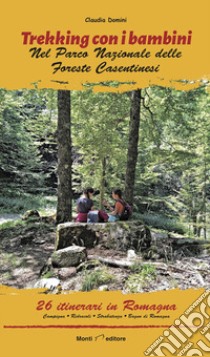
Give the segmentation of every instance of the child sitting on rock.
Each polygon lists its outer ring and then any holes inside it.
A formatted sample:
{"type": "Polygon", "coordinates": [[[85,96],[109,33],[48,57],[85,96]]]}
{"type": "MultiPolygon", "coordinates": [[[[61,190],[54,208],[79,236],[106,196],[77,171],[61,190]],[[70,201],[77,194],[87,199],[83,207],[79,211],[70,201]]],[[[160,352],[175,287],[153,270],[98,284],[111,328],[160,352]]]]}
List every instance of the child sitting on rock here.
{"type": "Polygon", "coordinates": [[[106,201],[103,202],[105,208],[109,209],[111,212],[107,215],[109,216],[108,221],[109,222],[114,222],[120,220],[123,213],[125,209],[125,204],[126,204],[122,197],[122,192],[121,190],[117,188],[112,191],[112,197],[115,201],[115,205],[113,206],[112,206],[106,201]]]}
{"type": "Polygon", "coordinates": [[[77,200],[77,213],[76,222],[87,222],[88,212],[91,212],[89,211],[93,210],[93,202],[92,198],[94,193],[94,189],[92,187],[88,187],[83,191],[83,195],[77,200]]]}

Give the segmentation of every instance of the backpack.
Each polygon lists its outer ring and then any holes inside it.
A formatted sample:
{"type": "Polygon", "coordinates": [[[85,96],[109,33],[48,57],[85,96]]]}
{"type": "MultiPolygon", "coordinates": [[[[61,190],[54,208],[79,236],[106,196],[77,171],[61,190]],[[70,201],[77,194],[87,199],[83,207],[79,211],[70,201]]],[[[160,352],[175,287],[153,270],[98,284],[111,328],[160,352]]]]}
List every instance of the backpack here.
{"type": "Polygon", "coordinates": [[[120,218],[120,220],[125,221],[129,219],[131,217],[132,213],[132,207],[126,202],[122,200],[118,200],[122,205],[123,203],[124,209],[124,210],[121,215],[120,218]]]}
{"type": "Polygon", "coordinates": [[[99,210],[98,212],[99,222],[107,222],[109,218],[108,214],[104,211],[103,210],[99,210]]]}

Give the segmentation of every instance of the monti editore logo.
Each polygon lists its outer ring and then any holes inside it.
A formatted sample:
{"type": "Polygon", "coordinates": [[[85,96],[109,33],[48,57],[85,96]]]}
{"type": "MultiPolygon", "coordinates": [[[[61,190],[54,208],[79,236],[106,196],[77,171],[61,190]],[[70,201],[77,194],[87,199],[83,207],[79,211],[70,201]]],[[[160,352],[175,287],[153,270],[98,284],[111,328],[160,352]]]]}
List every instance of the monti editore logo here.
{"type": "Polygon", "coordinates": [[[144,353],[145,356],[167,356],[169,352],[176,356],[206,356],[206,352],[210,352],[210,310],[208,311],[210,307],[210,291],[206,291],[177,319],[175,320],[173,325],[168,329],[164,330],[162,335],[157,338],[147,349],[144,353]],[[193,343],[191,340],[193,337],[193,343]],[[196,338],[196,343],[195,340],[195,336],[196,338]]]}

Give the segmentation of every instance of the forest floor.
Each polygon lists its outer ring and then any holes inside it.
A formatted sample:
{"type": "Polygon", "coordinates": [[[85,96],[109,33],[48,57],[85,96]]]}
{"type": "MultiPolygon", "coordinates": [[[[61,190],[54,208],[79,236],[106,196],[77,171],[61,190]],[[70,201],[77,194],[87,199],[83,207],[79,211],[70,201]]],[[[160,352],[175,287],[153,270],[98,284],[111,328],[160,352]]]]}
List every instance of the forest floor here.
{"type": "Polygon", "coordinates": [[[207,289],[210,288],[210,256],[204,253],[202,256],[190,257],[183,257],[177,260],[171,261],[167,261],[164,259],[156,261],[143,261],[139,255],[137,255],[137,260],[127,267],[116,266],[121,261],[129,262],[129,258],[127,252],[117,251],[110,249],[106,249],[99,245],[92,249],[88,249],[88,257],[94,257],[78,268],[64,268],[47,270],[46,263],[54,250],[56,235],[56,229],[54,225],[40,222],[20,222],[19,220],[15,226],[0,226],[0,285],[5,285],[20,288],[33,288],[42,281],[49,280],[52,284],[51,289],[56,288],[58,283],[64,293],[71,290],[79,291],[83,291],[95,289],[104,290],[121,290],[125,293],[130,293],[173,289],[178,288],[182,289],[203,287],[207,289]],[[96,256],[117,263],[115,268],[112,264],[106,265],[97,261],[96,256]]]}

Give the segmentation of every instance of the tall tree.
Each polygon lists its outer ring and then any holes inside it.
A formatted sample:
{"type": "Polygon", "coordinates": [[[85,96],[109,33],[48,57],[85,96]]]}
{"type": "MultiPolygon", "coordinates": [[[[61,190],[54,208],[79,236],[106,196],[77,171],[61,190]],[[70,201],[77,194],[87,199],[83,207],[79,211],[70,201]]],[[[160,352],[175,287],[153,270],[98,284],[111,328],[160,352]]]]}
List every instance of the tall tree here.
{"type": "Polygon", "coordinates": [[[72,213],[72,195],[71,172],[72,163],[71,152],[71,102],[70,91],[66,90],[58,90],[58,126],[57,130],[58,144],[58,196],[57,211],[57,215],[56,219],[57,223],[62,223],[71,220],[72,213]]]}
{"type": "Polygon", "coordinates": [[[72,92],[72,128],[74,148],[78,156],[74,163],[73,170],[74,174],[73,177],[79,178],[80,183],[74,181],[74,187],[76,191],[80,190],[86,186],[91,186],[99,188],[101,192],[100,197],[100,202],[103,201],[104,194],[110,192],[113,187],[120,187],[124,181],[124,175],[126,160],[127,138],[127,130],[129,119],[130,100],[127,94],[109,93],[94,93],[90,91],[77,92],[72,92]]]}
{"type": "Polygon", "coordinates": [[[138,153],[139,129],[140,123],[140,113],[141,107],[140,109],[141,99],[141,91],[139,88],[138,90],[132,91],[131,94],[130,120],[129,131],[128,147],[127,156],[127,163],[125,181],[125,198],[132,206],[133,202],[134,194],[135,176],[138,153]]]}

